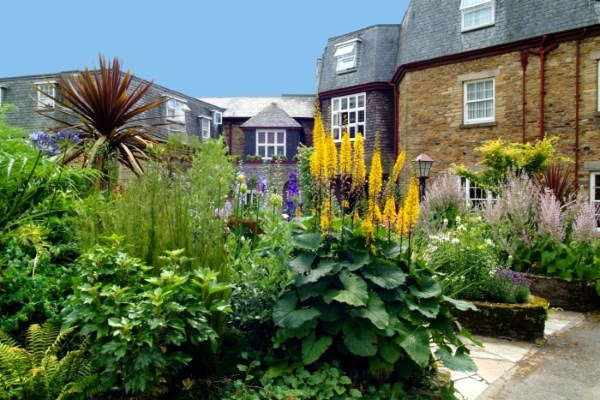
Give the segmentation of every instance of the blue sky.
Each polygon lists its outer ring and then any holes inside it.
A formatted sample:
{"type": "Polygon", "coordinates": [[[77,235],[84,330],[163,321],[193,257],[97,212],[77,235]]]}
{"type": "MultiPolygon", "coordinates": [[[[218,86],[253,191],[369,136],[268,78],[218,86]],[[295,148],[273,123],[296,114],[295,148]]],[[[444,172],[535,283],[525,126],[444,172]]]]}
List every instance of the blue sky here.
{"type": "Polygon", "coordinates": [[[0,78],[74,70],[97,66],[100,52],[108,58],[119,57],[124,67],[130,69],[135,75],[189,95],[199,97],[228,96],[275,96],[283,94],[310,94],[316,91],[316,60],[321,56],[329,38],[377,24],[400,24],[409,0],[295,0],[185,0],[175,1],[101,0],[93,2],[78,0],[8,0],[1,5],[2,44],[0,48],[0,78]]]}

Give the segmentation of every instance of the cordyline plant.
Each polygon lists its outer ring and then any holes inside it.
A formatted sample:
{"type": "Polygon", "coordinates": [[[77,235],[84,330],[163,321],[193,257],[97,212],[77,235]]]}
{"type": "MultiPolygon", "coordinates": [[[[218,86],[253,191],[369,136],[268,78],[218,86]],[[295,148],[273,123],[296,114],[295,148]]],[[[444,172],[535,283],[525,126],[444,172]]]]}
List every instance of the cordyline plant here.
{"type": "Polygon", "coordinates": [[[143,98],[152,86],[152,82],[143,81],[133,86],[133,76],[129,70],[123,74],[118,57],[108,64],[102,56],[99,56],[99,69],[91,71],[87,68],[80,74],[62,74],[57,80],[57,92],[56,96],[40,91],[61,107],[56,107],[59,117],[46,113],[41,113],[68,128],[78,131],[84,144],[74,149],[64,160],[67,163],[82,157],[84,166],[93,166],[106,174],[107,162],[119,162],[137,175],[142,175],[144,170],[141,161],[148,158],[147,151],[148,145],[157,142],[149,133],[151,125],[147,122],[152,118],[142,115],[166,101],[165,98],[149,102],[142,102],[143,98]]]}

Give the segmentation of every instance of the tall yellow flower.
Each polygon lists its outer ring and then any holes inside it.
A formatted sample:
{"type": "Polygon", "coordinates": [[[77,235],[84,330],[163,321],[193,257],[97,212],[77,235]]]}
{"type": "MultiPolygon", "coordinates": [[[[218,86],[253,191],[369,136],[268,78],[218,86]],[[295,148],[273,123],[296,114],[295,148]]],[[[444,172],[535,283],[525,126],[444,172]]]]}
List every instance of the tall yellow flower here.
{"type": "Polygon", "coordinates": [[[389,181],[392,185],[398,180],[399,176],[404,164],[406,155],[405,151],[402,151],[398,156],[393,167],[391,176],[390,177],[389,181]]]}
{"type": "Polygon", "coordinates": [[[412,179],[410,184],[405,202],[402,208],[401,224],[398,224],[398,233],[405,235],[409,234],[415,226],[419,216],[419,193],[418,182],[414,179],[412,179]]]}
{"type": "Polygon", "coordinates": [[[393,196],[388,196],[386,200],[382,220],[383,218],[383,223],[387,225],[388,229],[389,228],[395,223],[396,217],[396,206],[395,201],[393,196]]]}
{"type": "Polygon", "coordinates": [[[340,174],[345,175],[350,174],[352,170],[352,148],[349,134],[346,130],[342,136],[342,141],[340,151],[340,174]]]}
{"type": "Polygon", "coordinates": [[[318,181],[322,180],[324,154],[325,132],[321,116],[320,109],[317,107],[315,111],[313,134],[313,142],[314,150],[310,158],[310,173],[314,180],[318,181]]]}
{"type": "Polygon", "coordinates": [[[331,227],[332,204],[330,198],[327,198],[322,206],[320,216],[320,227],[323,232],[328,233],[331,227]]]}
{"type": "Polygon", "coordinates": [[[371,164],[371,168],[369,176],[369,189],[368,187],[369,200],[373,201],[374,205],[378,203],[379,196],[381,195],[383,173],[381,159],[381,152],[377,147],[373,154],[371,164]]]}
{"type": "Polygon", "coordinates": [[[334,178],[337,174],[338,165],[337,148],[332,135],[327,135],[326,140],[327,163],[325,173],[325,178],[328,180],[334,178]]]}
{"type": "Polygon", "coordinates": [[[364,186],[366,181],[366,167],[364,159],[364,140],[362,134],[357,133],[355,138],[354,145],[354,149],[352,169],[352,180],[353,178],[352,187],[353,191],[357,189],[361,190],[364,186]]]}
{"type": "Polygon", "coordinates": [[[374,237],[374,228],[373,221],[367,215],[363,220],[361,225],[363,234],[367,241],[367,243],[373,241],[374,237]]]}

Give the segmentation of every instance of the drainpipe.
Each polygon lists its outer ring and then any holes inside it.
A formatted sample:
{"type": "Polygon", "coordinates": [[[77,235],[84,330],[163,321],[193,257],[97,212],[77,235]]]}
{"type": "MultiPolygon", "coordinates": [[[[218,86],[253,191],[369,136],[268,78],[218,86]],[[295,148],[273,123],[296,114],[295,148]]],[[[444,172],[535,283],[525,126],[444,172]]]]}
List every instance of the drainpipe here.
{"type": "Polygon", "coordinates": [[[538,55],[540,56],[540,72],[541,76],[540,81],[540,125],[539,140],[544,140],[544,120],[545,114],[544,114],[545,85],[545,68],[546,54],[557,48],[559,46],[556,43],[545,47],[545,43],[547,39],[547,35],[543,35],[541,44],[538,50],[530,49],[528,53],[538,55]]]}
{"type": "Polygon", "coordinates": [[[398,112],[399,106],[398,102],[399,96],[399,90],[397,85],[392,82],[389,84],[392,86],[394,95],[394,103],[393,101],[394,109],[394,125],[393,129],[394,135],[394,153],[393,164],[398,157],[399,151],[398,147],[399,145],[399,139],[398,135],[399,127],[398,125],[399,121],[399,110],[398,112]]]}
{"type": "Polygon", "coordinates": [[[529,54],[527,50],[522,50],[520,56],[521,65],[522,69],[522,143],[525,144],[526,142],[526,72],[528,61],[528,56],[529,54]]]}
{"type": "Polygon", "coordinates": [[[587,32],[587,28],[584,28],[581,33],[576,40],[576,65],[575,98],[575,147],[574,151],[575,155],[575,166],[574,170],[576,186],[578,189],[579,157],[579,143],[580,127],[579,123],[580,103],[581,94],[580,93],[580,51],[581,39],[585,36],[587,32]]]}
{"type": "MultiPolygon", "coordinates": [[[[232,135],[233,137],[232,131],[232,127],[233,123],[231,121],[228,125],[228,128],[229,132],[227,140],[229,149],[229,154],[232,154],[232,135]]],[[[243,153],[242,156],[243,158],[243,153]]]]}

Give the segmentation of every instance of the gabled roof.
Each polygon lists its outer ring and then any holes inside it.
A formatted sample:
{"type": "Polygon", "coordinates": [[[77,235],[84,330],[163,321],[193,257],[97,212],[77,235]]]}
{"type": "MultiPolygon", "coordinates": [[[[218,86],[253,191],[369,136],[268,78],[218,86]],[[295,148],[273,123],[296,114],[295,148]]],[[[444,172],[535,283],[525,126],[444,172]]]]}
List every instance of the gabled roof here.
{"type": "Polygon", "coordinates": [[[291,117],[275,103],[272,103],[262,110],[243,124],[240,126],[243,128],[298,128],[302,127],[298,122],[291,117]]]}
{"type": "Polygon", "coordinates": [[[274,102],[281,109],[293,118],[314,118],[315,98],[313,95],[284,95],[280,97],[221,97],[201,98],[199,99],[209,103],[214,104],[224,109],[223,116],[226,118],[230,117],[241,118],[250,118],[254,116],[274,102]]]}
{"type": "Polygon", "coordinates": [[[319,92],[324,92],[341,88],[376,82],[389,82],[395,73],[400,31],[400,24],[395,25],[377,25],[329,39],[323,56],[319,80],[319,92]],[[355,71],[344,73],[336,73],[336,59],[334,55],[336,51],[336,44],[358,39],[357,52],[357,64],[355,71]]]}
{"type": "Polygon", "coordinates": [[[494,25],[461,33],[461,0],[411,0],[403,19],[397,61],[397,66],[453,55],[526,40],[593,25],[600,24],[600,2],[587,0],[495,0],[495,21],[494,25]]]}

